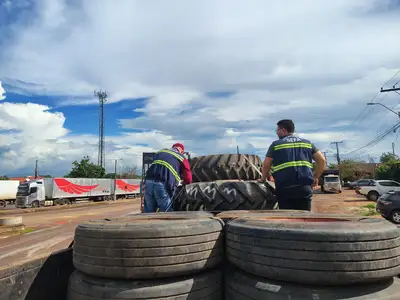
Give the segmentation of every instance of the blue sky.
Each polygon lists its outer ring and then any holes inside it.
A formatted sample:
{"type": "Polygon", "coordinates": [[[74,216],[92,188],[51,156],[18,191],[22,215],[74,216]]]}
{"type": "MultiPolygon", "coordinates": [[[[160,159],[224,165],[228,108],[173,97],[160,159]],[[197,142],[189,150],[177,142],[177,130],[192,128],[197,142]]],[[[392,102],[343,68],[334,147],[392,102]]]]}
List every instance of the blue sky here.
{"type": "MultiPolygon", "coordinates": [[[[295,121],[298,134],[313,141],[321,150],[327,152],[329,161],[333,162],[335,151],[332,141],[345,141],[341,146],[342,158],[377,159],[382,151],[391,151],[391,142],[397,142],[396,150],[400,152],[398,133],[393,133],[378,144],[355,151],[395,124],[399,118],[380,107],[365,107],[384,84],[389,87],[400,81],[400,73],[393,77],[400,68],[400,41],[396,38],[400,24],[400,0],[313,1],[246,1],[231,0],[191,2],[177,0],[152,2],[120,0],[116,6],[114,1],[30,0],[0,0],[0,80],[6,98],[0,101],[0,174],[31,175],[36,158],[40,161],[40,172],[62,175],[68,171],[73,160],[89,154],[96,162],[99,105],[92,92],[96,89],[106,89],[109,95],[105,110],[106,157],[108,171],[112,166],[112,159],[121,159],[121,166],[140,165],[141,153],[170,146],[177,141],[183,142],[187,150],[195,155],[218,153],[235,153],[237,144],[241,152],[263,155],[271,142],[275,139],[274,128],[279,119],[290,118],[295,121]]],[[[400,111],[400,96],[394,93],[380,94],[374,100],[400,111]]]]}

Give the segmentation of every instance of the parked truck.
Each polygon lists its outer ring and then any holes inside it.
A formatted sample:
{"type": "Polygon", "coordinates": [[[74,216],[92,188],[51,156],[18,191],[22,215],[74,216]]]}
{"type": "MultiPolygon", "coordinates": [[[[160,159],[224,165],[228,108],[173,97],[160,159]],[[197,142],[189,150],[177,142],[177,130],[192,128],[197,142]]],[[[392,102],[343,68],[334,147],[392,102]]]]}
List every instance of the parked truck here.
{"type": "Polygon", "coordinates": [[[20,183],[20,181],[16,180],[0,180],[0,208],[2,208],[6,207],[7,203],[11,204],[15,203],[17,190],[20,183]]]}
{"type": "MultiPolygon", "coordinates": [[[[46,178],[38,180],[27,181],[19,185],[16,195],[15,207],[22,208],[57,205],[70,204],[75,202],[80,199],[88,199],[94,201],[112,200],[114,193],[114,179],[82,178],[46,178]]],[[[140,194],[140,179],[116,179],[116,198],[118,199],[140,194]]]]}
{"type": "Polygon", "coordinates": [[[319,179],[319,183],[321,187],[321,191],[325,193],[328,192],[337,192],[341,193],[342,191],[342,187],[338,169],[326,169],[328,170],[324,170],[320,178],[319,179]]]}

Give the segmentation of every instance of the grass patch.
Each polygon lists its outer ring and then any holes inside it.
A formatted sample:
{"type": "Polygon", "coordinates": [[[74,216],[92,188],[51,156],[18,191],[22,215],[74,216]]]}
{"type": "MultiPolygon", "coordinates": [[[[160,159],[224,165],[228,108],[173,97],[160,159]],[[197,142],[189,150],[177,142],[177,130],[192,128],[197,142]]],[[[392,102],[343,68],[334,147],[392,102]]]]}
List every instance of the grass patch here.
{"type": "Polygon", "coordinates": [[[376,205],[375,203],[371,203],[361,207],[360,214],[363,216],[375,216],[380,215],[380,213],[376,211],[376,205]]]}
{"type": "Polygon", "coordinates": [[[24,228],[24,229],[20,231],[20,234],[23,234],[32,232],[36,230],[35,228],[28,227],[24,228]]]}

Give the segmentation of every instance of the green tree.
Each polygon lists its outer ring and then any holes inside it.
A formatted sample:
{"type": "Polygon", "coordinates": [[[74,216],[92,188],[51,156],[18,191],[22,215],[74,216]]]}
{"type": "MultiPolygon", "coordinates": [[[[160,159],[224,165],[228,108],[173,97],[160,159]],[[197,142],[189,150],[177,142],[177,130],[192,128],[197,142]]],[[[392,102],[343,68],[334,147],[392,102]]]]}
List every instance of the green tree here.
{"type": "Polygon", "coordinates": [[[395,155],[395,154],[388,152],[384,153],[383,152],[381,156],[380,157],[380,162],[383,163],[387,163],[394,160],[398,160],[398,156],[395,155]]]}
{"type": "Polygon", "coordinates": [[[8,177],[4,175],[5,176],[0,176],[0,180],[9,180],[9,177],[8,177]]]}
{"type": "Polygon", "coordinates": [[[331,163],[328,164],[328,169],[337,169],[337,164],[331,163]]]}
{"type": "Polygon", "coordinates": [[[396,180],[400,182],[400,159],[395,158],[389,159],[391,160],[386,161],[379,166],[377,168],[375,174],[376,179],[396,180]]]}
{"type": "MultiPolygon", "coordinates": [[[[115,173],[107,173],[104,178],[113,179],[115,178],[115,173]]],[[[122,177],[118,174],[116,174],[116,178],[120,178],[122,177]]]]}
{"type": "Polygon", "coordinates": [[[101,166],[99,166],[91,162],[89,156],[85,156],[78,162],[79,161],[75,161],[71,164],[73,165],[72,169],[69,173],[65,175],[65,177],[72,178],[104,178],[106,174],[105,169],[101,166]]]}
{"type": "Polygon", "coordinates": [[[341,176],[344,182],[345,181],[353,181],[362,178],[367,175],[364,173],[366,172],[362,169],[361,165],[365,163],[366,162],[351,159],[341,160],[340,169],[341,176]]]}

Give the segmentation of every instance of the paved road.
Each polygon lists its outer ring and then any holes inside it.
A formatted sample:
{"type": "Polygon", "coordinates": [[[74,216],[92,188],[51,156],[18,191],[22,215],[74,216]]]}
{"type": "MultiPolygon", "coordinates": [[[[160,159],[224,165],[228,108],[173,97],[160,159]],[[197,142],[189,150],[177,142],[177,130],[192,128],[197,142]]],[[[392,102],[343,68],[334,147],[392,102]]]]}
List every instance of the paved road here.
{"type": "Polygon", "coordinates": [[[132,199],[132,201],[111,202],[101,205],[93,205],[89,207],[78,207],[67,209],[62,209],[31,213],[14,214],[23,216],[23,222],[27,228],[32,228],[34,231],[20,235],[6,238],[0,240],[0,268],[6,268],[11,265],[16,264],[39,257],[47,255],[54,251],[68,247],[72,240],[76,225],[84,221],[108,217],[116,217],[124,215],[128,213],[139,212],[140,206],[140,200],[136,199],[132,199]]]}

